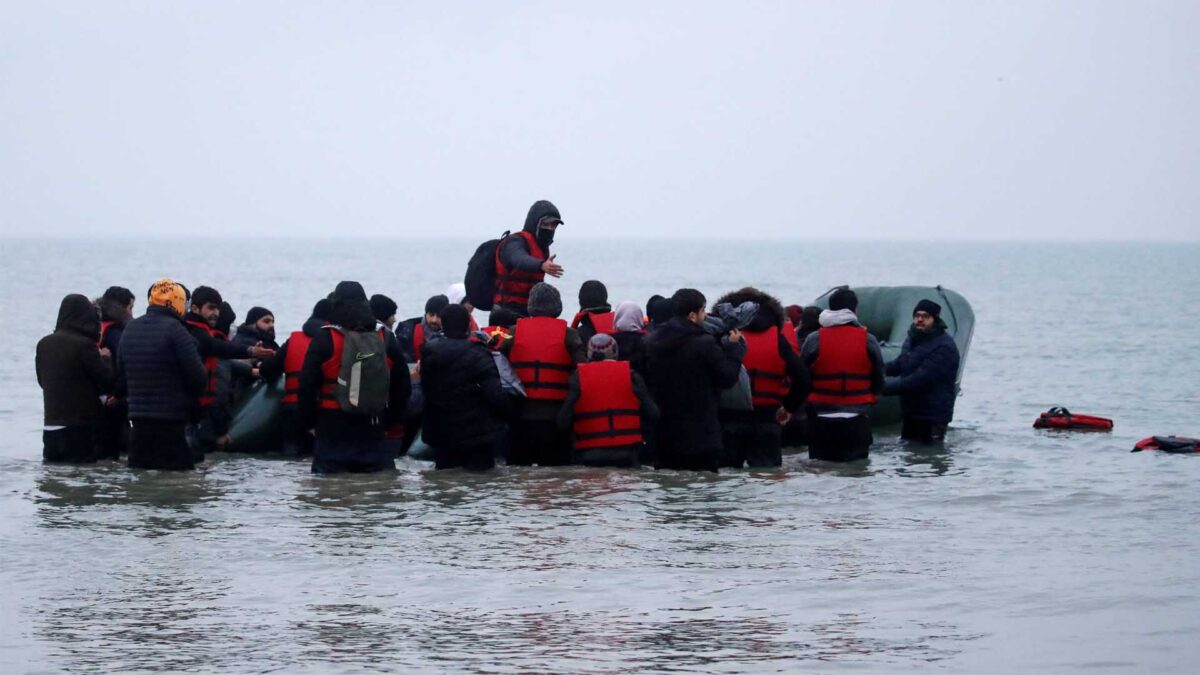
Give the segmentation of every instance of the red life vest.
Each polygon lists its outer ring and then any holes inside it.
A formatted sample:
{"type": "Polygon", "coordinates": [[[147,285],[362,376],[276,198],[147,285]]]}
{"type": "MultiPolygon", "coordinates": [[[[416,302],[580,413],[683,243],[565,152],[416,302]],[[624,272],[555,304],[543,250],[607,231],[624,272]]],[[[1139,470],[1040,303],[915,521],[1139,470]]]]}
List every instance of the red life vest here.
{"type": "Polygon", "coordinates": [[[798,342],[797,330],[790,320],[785,320],[783,328],[783,334],[788,343],[796,354],[800,354],[800,346],[798,342]]]}
{"type": "Polygon", "coordinates": [[[841,405],[860,405],[876,403],[876,396],[870,391],[872,364],[867,351],[867,329],[851,325],[819,328],[819,354],[812,366],[812,392],[806,400],[810,403],[841,405]]]}
{"type": "Polygon", "coordinates": [[[424,327],[423,319],[415,325],[413,333],[413,352],[414,358],[419,362],[421,358],[421,348],[425,342],[424,327]]]}
{"type": "Polygon", "coordinates": [[[757,407],[762,406],[778,407],[782,402],[787,388],[786,365],[779,353],[779,329],[773,326],[764,331],[743,333],[748,348],[742,363],[749,373],[753,405],[757,407]]]}
{"type": "Polygon", "coordinates": [[[479,331],[487,335],[489,339],[488,344],[489,348],[495,350],[505,341],[511,338],[511,334],[507,328],[496,326],[486,326],[479,331]],[[496,338],[498,334],[500,339],[492,343],[492,339],[496,338]]]}
{"type": "Polygon", "coordinates": [[[575,315],[570,326],[577,329],[581,323],[584,317],[588,317],[596,334],[612,334],[615,330],[614,325],[615,317],[615,313],[611,312],[596,313],[580,312],[575,315]]]}
{"type": "Polygon", "coordinates": [[[97,347],[102,347],[107,331],[116,323],[111,321],[102,321],[101,323],[100,336],[97,342],[97,347]]]}
{"type": "MultiPolygon", "coordinates": [[[[198,399],[198,403],[201,408],[206,408],[212,406],[215,401],[215,397],[217,388],[217,371],[219,363],[219,358],[211,355],[204,359],[204,366],[208,374],[207,386],[205,390],[198,399]]],[[[187,324],[204,330],[208,335],[214,339],[218,339],[219,333],[206,323],[197,321],[186,321],[187,324]]]]}
{"type": "MultiPolygon", "coordinates": [[[[546,274],[540,269],[535,272],[528,272],[516,269],[510,269],[502,262],[500,253],[504,244],[504,240],[497,246],[495,256],[496,288],[493,298],[494,305],[515,305],[526,308],[530,290],[534,285],[543,281],[546,274]]],[[[518,236],[524,239],[528,246],[531,256],[545,261],[547,255],[543,248],[538,245],[535,235],[522,231],[510,236],[518,236]]]]}
{"type": "MultiPolygon", "coordinates": [[[[340,411],[341,408],[337,400],[337,382],[341,367],[345,338],[340,329],[330,328],[329,333],[332,339],[333,353],[331,357],[322,363],[322,380],[319,405],[321,409],[340,411]]],[[[380,329],[378,333],[386,346],[387,342],[385,329],[380,329]]],[[[390,372],[393,366],[393,359],[385,356],[385,362],[390,372]]]]}
{"type": "Polygon", "coordinates": [[[633,390],[630,363],[621,361],[601,361],[578,365],[578,375],[581,395],[574,407],[574,426],[575,448],[584,449],[622,447],[643,442],[641,430],[640,403],[633,390]]]}
{"type": "Polygon", "coordinates": [[[564,401],[567,395],[569,374],[574,368],[574,363],[565,346],[566,322],[560,319],[547,317],[519,318],[516,327],[514,340],[509,356],[512,367],[526,390],[528,399],[564,401]]]}
{"type": "Polygon", "coordinates": [[[301,331],[295,331],[289,336],[284,362],[285,392],[281,402],[284,406],[293,406],[298,404],[298,396],[300,377],[306,353],[313,338],[301,331]]]}

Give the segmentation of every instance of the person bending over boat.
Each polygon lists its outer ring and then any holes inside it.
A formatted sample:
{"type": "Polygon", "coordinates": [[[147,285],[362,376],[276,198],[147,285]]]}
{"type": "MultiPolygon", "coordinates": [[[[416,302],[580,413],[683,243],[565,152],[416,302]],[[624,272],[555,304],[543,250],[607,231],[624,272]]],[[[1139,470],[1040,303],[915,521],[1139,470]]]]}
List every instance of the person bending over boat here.
{"type": "Polygon", "coordinates": [[[446,305],[440,313],[444,339],[428,344],[421,362],[421,384],[425,402],[422,430],[423,440],[434,449],[436,469],[463,468],[470,470],[486,470],[493,467],[497,448],[507,434],[507,427],[504,421],[509,411],[510,399],[502,388],[500,376],[491,353],[484,343],[471,338],[469,313],[460,303],[446,305]]]}
{"type": "Polygon", "coordinates": [[[667,306],[673,308],[674,317],[661,324],[646,338],[646,380],[661,413],[655,436],[656,468],[717,472],[722,445],[722,432],[718,416],[719,392],[738,383],[745,346],[741,331],[734,330],[720,340],[702,327],[706,316],[706,299],[698,290],[685,288],[675,292],[667,306]]]}
{"type": "Polygon", "coordinates": [[[502,240],[497,249],[495,289],[492,305],[508,308],[523,317],[530,315],[528,310],[529,296],[534,285],[543,282],[546,275],[557,278],[563,276],[563,267],[555,262],[555,256],[549,252],[557,227],[564,223],[556,206],[545,199],[534,203],[529,210],[522,231],[509,236],[502,240]]]}
{"type": "Polygon", "coordinates": [[[810,458],[831,461],[851,461],[867,458],[873,439],[870,426],[869,412],[883,386],[884,366],[878,341],[859,323],[856,313],[858,302],[856,294],[848,288],[840,288],[830,296],[829,308],[820,314],[820,328],[806,339],[802,347],[801,357],[811,370],[812,390],[807,401],[810,458]]]}
{"type": "Polygon", "coordinates": [[[619,352],[616,340],[610,335],[602,333],[593,336],[588,343],[588,362],[579,365],[568,381],[568,395],[558,415],[559,428],[573,433],[573,463],[589,466],[607,466],[636,469],[641,463],[645,438],[644,429],[658,421],[659,411],[642,378],[626,361],[617,361],[619,352]]]}
{"type": "Polygon", "coordinates": [[[926,443],[941,442],[952,418],[956,395],[956,380],[960,359],[960,355],[955,341],[947,332],[947,326],[940,317],[941,305],[924,298],[913,309],[913,322],[899,356],[887,365],[884,393],[900,395],[903,422],[901,438],[926,443]]]}
{"type": "Polygon", "coordinates": [[[331,324],[323,328],[310,343],[301,369],[298,412],[302,427],[315,433],[312,473],[373,472],[394,469],[394,455],[383,443],[385,428],[401,421],[411,393],[408,365],[394,335],[377,324],[362,286],[355,281],[341,281],[332,294],[331,324]]]}
{"type": "Polygon", "coordinates": [[[510,427],[508,465],[569,465],[571,458],[570,437],[558,428],[556,421],[559,410],[567,395],[567,382],[576,365],[586,359],[585,348],[577,332],[560,319],[562,304],[559,292],[550,284],[540,283],[532,287],[527,305],[530,316],[518,320],[513,330],[513,337],[500,346],[500,351],[506,355],[527,393],[519,415],[510,427]]]}

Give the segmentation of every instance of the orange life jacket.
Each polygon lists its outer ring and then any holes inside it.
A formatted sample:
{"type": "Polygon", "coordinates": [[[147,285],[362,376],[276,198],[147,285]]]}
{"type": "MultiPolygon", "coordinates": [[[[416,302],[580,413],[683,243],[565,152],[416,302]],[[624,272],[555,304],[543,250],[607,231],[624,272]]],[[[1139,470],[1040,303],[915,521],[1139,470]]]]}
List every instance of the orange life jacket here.
{"type": "Polygon", "coordinates": [[[511,338],[511,334],[507,328],[498,326],[486,326],[479,330],[488,336],[489,340],[488,348],[495,350],[505,341],[511,338]],[[493,345],[490,341],[498,335],[501,337],[493,345]]]}
{"type": "Polygon", "coordinates": [[[584,317],[588,317],[593,327],[596,334],[611,334],[615,330],[614,326],[615,312],[591,313],[581,311],[575,315],[570,326],[577,329],[581,323],[584,317]]]}
{"type": "MultiPolygon", "coordinates": [[[[497,246],[495,256],[496,288],[493,298],[494,305],[515,305],[526,308],[530,290],[536,284],[544,280],[545,273],[540,269],[534,273],[516,269],[510,269],[502,262],[500,253],[504,244],[504,240],[497,246]]],[[[530,254],[535,258],[544,260],[548,257],[543,248],[539,246],[536,237],[528,232],[522,231],[510,236],[518,236],[524,239],[528,246],[530,254]]]]}
{"type": "MultiPolygon", "coordinates": [[[[211,355],[204,358],[204,366],[208,375],[207,384],[205,390],[198,398],[198,403],[201,408],[211,407],[215,401],[217,386],[217,371],[220,359],[215,356],[211,355]]],[[[212,338],[219,339],[219,333],[206,323],[197,321],[186,321],[188,325],[202,329],[212,338]]]]}
{"type": "Polygon", "coordinates": [[[295,331],[289,336],[284,362],[285,392],[281,402],[284,406],[295,406],[298,402],[299,382],[305,356],[313,338],[301,331],[295,331]]]}
{"type": "MultiPolygon", "coordinates": [[[[337,398],[337,381],[340,374],[345,338],[340,329],[330,329],[329,333],[332,339],[333,351],[332,356],[322,363],[322,383],[320,389],[319,407],[326,410],[341,411],[337,398]]],[[[380,329],[378,333],[387,346],[386,329],[380,329]]],[[[390,372],[393,366],[393,359],[385,356],[385,362],[390,372]]]]}
{"type": "Polygon", "coordinates": [[[819,346],[818,355],[812,366],[812,391],[806,400],[810,403],[841,405],[859,405],[876,403],[876,397],[870,390],[872,366],[867,349],[867,329],[851,325],[819,328],[819,346]]]}
{"type": "Polygon", "coordinates": [[[100,336],[97,341],[97,346],[102,348],[107,331],[116,323],[111,321],[102,321],[101,323],[100,336]]]}
{"type": "Polygon", "coordinates": [[[742,363],[749,373],[753,405],[778,407],[782,402],[787,388],[786,365],[779,353],[779,328],[772,326],[765,331],[744,333],[747,351],[742,363]]]}
{"type": "Polygon", "coordinates": [[[548,316],[518,319],[513,343],[509,356],[512,367],[526,390],[528,399],[564,401],[567,395],[569,374],[574,368],[574,363],[565,346],[566,321],[548,316]]]}
{"type": "Polygon", "coordinates": [[[414,358],[419,362],[421,358],[421,348],[425,342],[424,327],[423,319],[415,325],[413,332],[413,352],[414,358]]]}
{"type": "Polygon", "coordinates": [[[640,443],[644,440],[641,431],[640,402],[633,391],[630,363],[621,361],[601,361],[578,365],[580,396],[574,407],[574,424],[575,448],[582,449],[621,447],[640,443]]]}

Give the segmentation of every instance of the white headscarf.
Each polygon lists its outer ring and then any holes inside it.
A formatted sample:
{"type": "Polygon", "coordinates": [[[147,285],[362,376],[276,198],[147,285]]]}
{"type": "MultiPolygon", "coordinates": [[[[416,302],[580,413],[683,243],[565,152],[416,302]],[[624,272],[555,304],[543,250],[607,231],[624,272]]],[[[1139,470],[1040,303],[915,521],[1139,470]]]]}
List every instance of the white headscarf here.
{"type": "Polygon", "coordinates": [[[615,310],[614,327],[619,332],[636,332],[643,329],[644,314],[640,306],[631,301],[626,301],[619,304],[615,310]]]}
{"type": "Polygon", "coordinates": [[[448,298],[450,304],[461,304],[466,296],[465,284],[461,283],[454,283],[449,286],[443,294],[448,298]]]}

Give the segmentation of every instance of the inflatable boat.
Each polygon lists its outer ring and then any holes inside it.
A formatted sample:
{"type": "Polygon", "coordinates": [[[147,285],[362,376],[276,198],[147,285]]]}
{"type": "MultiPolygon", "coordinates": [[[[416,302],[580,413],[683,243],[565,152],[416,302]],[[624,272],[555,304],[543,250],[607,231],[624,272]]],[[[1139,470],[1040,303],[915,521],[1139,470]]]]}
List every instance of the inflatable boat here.
{"type": "MultiPolygon", "coordinates": [[[[852,287],[859,299],[858,318],[880,342],[885,363],[895,359],[899,354],[912,320],[912,311],[919,300],[930,299],[942,306],[941,316],[958,347],[961,358],[955,386],[960,383],[974,329],[974,312],[965,298],[956,292],[939,286],[899,286],[895,287],[852,287]]],[[[237,408],[230,429],[230,451],[252,451],[269,443],[279,435],[280,401],[283,395],[283,377],[273,382],[260,382],[255,384],[237,408]]],[[[901,418],[898,396],[885,396],[879,400],[872,411],[872,423],[878,426],[898,423],[901,418]]],[[[418,439],[408,453],[423,459],[432,452],[418,439]]],[[[828,298],[835,287],[811,303],[823,308],[828,308],[828,298]]]]}
{"type": "MultiPolygon", "coordinates": [[[[961,294],[939,286],[850,287],[857,296],[859,304],[857,313],[859,320],[879,342],[885,363],[894,360],[899,354],[912,322],[912,311],[919,300],[928,299],[942,306],[941,317],[947,326],[947,333],[953,337],[960,353],[960,361],[955,383],[957,391],[960,387],[974,328],[974,312],[969,303],[961,294]]],[[[898,396],[882,396],[874,406],[871,416],[872,424],[876,426],[898,423],[902,420],[898,396]]],[[[827,310],[829,297],[838,288],[832,288],[811,304],[827,310]]]]}

